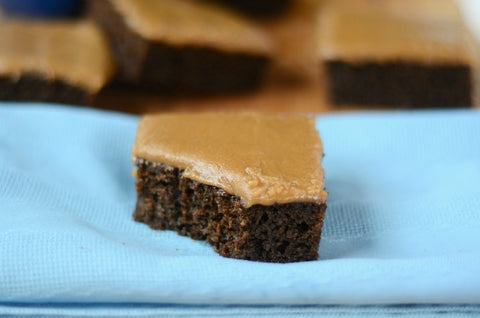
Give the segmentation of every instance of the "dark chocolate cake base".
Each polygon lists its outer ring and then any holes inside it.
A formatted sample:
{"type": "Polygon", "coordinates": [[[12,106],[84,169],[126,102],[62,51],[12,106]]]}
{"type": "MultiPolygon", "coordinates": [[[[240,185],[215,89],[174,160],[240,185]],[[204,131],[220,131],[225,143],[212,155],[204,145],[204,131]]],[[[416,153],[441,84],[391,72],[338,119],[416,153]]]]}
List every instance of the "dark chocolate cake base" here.
{"type": "Polygon", "coordinates": [[[425,65],[406,62],[374,63],[364,63],[352,64],[341,61],[331,61],[326,63],[326,79],[332,104],[380,105],[387,106],[418,107],[466,107],[472,105],[472,96],[471,71],[468,66],[460,65],[425,65]]]}
{"type": "Polygon", "coordinates": [[[264,16],[273,16],[281,13],[287,9],[288,5],[290,5],[290,0],[215,0],[218,2],[224,3],[246,13],[253,15],[264,16]]]}
{"type": "Polygon", "coordinates": [[[236,54],[210,48],[185,45],[180,47],[170,46],[164,43],[145,40],[141,36],[129,29],[124,20],[116,11],[110,2],[103,0],[92,0],[89,4],[89,14],[96,22],[100,24],[110,39],[118,62],[120,66],[120,80],[140,86],[174,94],[179,93],[223,93],[249,91],[258,87],[262,81],[263,73],[268,63],[268,58],[258,55],[236,54]]]}
{"type": "Polygon", "coordinates": [[[175,230],[180,234],[199,240],[204,240],[213,245],[216,252],[225,257],[268,262],[292,262],[314,260],[318,259],[318,250],[326,204],[307,203],[291,203],[268,206],[254,205],[248,208],[244,207],[239,198],[213,186],[205,185],[184,177],[181,170],[161,164],[152,163],[137,158],[137,189],[138,199],[134,216],[135,220],[148,224],[152,229],[175,230]]]}
{"type": "Polygon", "coordinates": [[[26,74],[18,78],[8,77],[0,78],[0,100],[5,101],[20,101],[43,102],[59,103],[77,105],[87,105],[91,103],[93,97],[85,90],[74,86],[62,80],[49,80],[35,74],[26,74]]]}

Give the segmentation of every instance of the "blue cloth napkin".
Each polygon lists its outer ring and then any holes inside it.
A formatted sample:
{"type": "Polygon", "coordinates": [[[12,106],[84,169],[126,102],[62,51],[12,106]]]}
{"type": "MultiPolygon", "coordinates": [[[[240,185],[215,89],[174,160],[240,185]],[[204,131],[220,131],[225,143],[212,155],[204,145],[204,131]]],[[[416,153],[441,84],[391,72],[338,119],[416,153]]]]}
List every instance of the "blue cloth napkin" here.
{"type": "Polygon", "coordinates": [[[0,314],[14,315],[99,316],[202,316],[315,315],[320,313],[332,316],[355,314],[380,316],[404,314],[409,316],[445,313],[459,316],[480,315],[480,112],[466,110],[327,115],[318,118],[317,125],[324,142],[327,189],[330,193],[318,261],[286,264],[273,264],[230,259],[218,256],[206,243],[179,236],[173,231],[155,231],[131,219],[136,197],[132,172],[131,151],[134,141],[138,117],[115,113],[55,105],[2,103],[0,107],[0,314]]]}

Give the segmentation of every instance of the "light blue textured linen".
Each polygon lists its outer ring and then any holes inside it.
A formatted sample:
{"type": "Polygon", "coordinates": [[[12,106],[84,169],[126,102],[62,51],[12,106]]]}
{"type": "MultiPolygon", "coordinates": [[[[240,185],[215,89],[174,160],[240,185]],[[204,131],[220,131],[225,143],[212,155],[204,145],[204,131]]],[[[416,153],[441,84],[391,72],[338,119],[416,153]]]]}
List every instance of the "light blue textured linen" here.
{"type": "Polygon", "coordinates": [[[394,314],[454,313],[459,316],[480,315],[480,112],[465,110],[330,115],[318,118],[317,125],[324,141],[326,182],[330,195],[318,261],[287,264],[272,264],[229,259],[218,256],[208,244],[179,236],[171,231],[152,231],[146,225],[132,221],[135,198],[131,154],[138,118],[133,116],[57,105],[2,103],[0,107],[0,315],[31,315],[36,312],[52,315],[132,316],[136,315],[195,316],[214,314],[227,316],[313,314],[337,315],[356,312],[378,316],[394,314]],[[104,304],[86,308],[77,304],[104,304]],[[398,304],[417,304],[406,307],[398,304]]]}

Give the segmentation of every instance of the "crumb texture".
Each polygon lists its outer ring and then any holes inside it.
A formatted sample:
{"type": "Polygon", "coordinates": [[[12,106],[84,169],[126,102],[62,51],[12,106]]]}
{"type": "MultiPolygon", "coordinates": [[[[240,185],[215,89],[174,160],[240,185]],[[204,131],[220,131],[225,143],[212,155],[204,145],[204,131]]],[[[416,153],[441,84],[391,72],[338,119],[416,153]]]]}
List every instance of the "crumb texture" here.
{"type": "Polygon", "coordinates": [[[268,206],[254,205],[248,208],[244,207],[239,198],[213,186],[206,185],[184,177],[182,170],[162,164],[154,164],[145,160],[137,159],[137,188],[138,200],[133,219],[148,224],[152,229],[175,230],[180,234],[199,240],[204,240],[213,245],[214,250],[222,256],[233,258],[269,262],[277,262],[281,263],[314,260],[318,258],[318,251],[326,203],[299,203],[277,204],[268,206]]]}

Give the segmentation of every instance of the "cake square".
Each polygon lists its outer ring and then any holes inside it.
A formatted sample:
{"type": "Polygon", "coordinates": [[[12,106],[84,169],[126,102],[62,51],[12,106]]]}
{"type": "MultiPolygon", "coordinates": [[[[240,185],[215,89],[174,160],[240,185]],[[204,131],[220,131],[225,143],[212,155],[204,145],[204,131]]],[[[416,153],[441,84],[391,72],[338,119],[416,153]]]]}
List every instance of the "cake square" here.
{"type": "Polygon", "coordinates": [[[92,103],[93,99],[114,75],[115,65],[106,40],[99,29],[93,23],[86,21],[60,21],[54,22],[1,20],[0,27],[0,100],[23,101],[37,101],[52,102],[81,105],[92,103]]]}
{"type": "Polygon", "coordinates": [[[319,17],[318,53],[329,97],[333,104],[344,104],[419,107],[464,107],[472,105],[472,78],[476,60],[474,42],[454,5],[449,1],[441,1],[437,4],[427,0],[398,2],[392,1],[359,0],[350,2],[345,1],[331,2],[325,5],[319,17]]]}
{"type": "Polygon", "coordinates": [[[261,84],[264,71],[270,58],[271,44],[269,38],[244,18],[226,9],[207,2],[197,1],[171,0],[92,0],[89,6],[89,15],[102,26],[112,42],[120,67],[120,78],[129,83],[169,93],[222,93],[253,90],[261,84]]]}
{"type": "Polygon", "coordinates": [[[293,262],[317,259],[322,226],[326,207],[326,197],[324,173],[321,163],[323,147],[313,118],[294,115],[264,115],[252,113],[200,113],[196,114],[171,114],[149,115],[143,117],[139,125],[133,153],[137,183],[137,203],[133,219],[150,225],[152,229],[175,230],[180,234],[209,242],[220,255],[233,258],[270,262],[293,262]]]}

